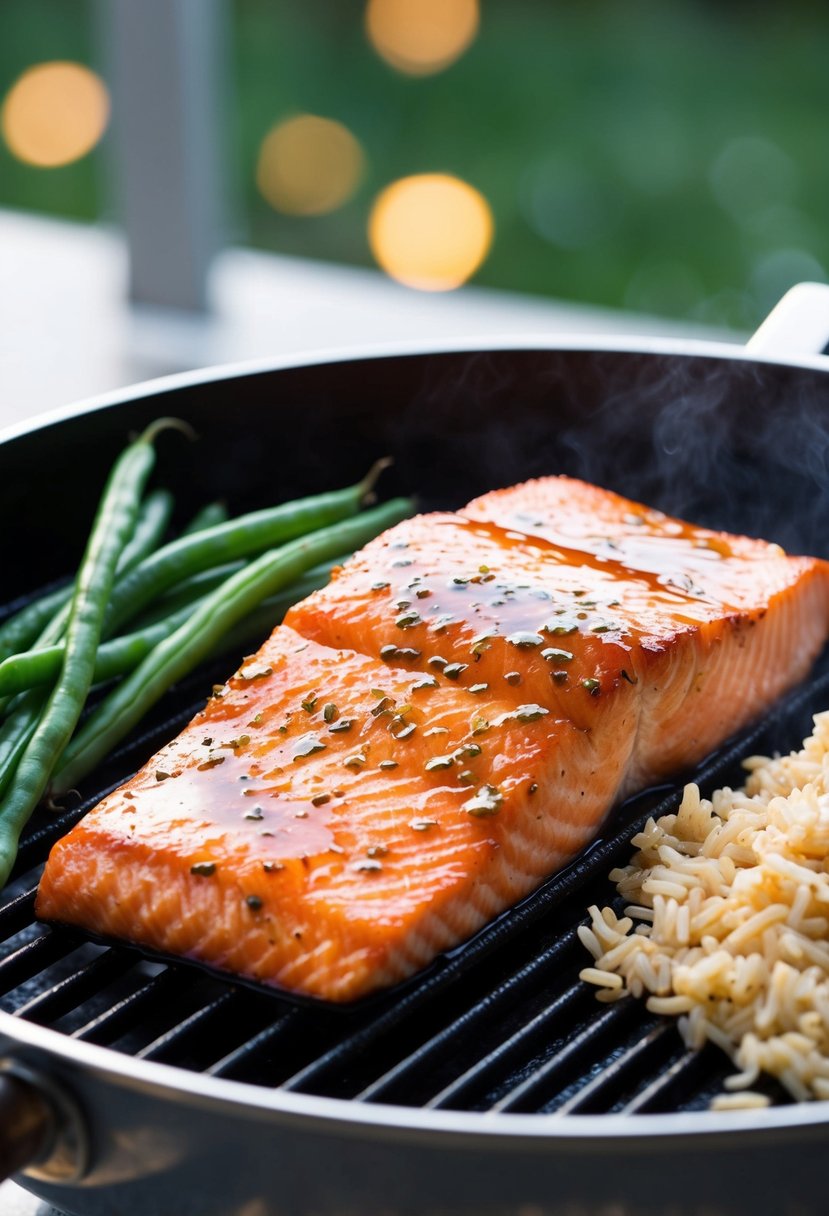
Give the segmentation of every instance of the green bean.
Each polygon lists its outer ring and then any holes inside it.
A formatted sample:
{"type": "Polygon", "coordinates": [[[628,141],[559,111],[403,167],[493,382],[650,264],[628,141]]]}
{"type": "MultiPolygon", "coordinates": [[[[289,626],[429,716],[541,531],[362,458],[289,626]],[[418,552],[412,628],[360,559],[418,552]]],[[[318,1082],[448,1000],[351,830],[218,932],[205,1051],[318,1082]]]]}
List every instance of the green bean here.
{"type": "Polygon", "coordinates": [[[135,529],[141,494],[155,461],[153,442],[160,429],[173,423],[164,419],[152,425],[122,453],[109,476],[78,573],[66,634],[65,653],[61,672],[34,731],[20,757],[13,780],[0,803],[0,886],[5,884],[16,855],[20,832],[46,788],[55,765],[68,744],[84,705],[92,677],[105,609],[110,595],[119,557],[135,529]]]}
{"type": "MultiPolygon", "coordinates": [[[[5,621],[0,628],[0,660],[19,653],[32,645],[46,626],[63,609],[62,628],[68,619],[68,608],[75,583],[69,583],[41,597],[5,621]]],[[[168,525],[173,505],[172,495],[167,490],[159,489],[149,493],[140,508],[133,535],[121,554],[117,569],[119,573],[127,571],[147,556],[157,547],[168,525]]]]}
{"type": "Polygon", "coordinates": [[[313,568],[305,575],[290,583],[283,592],[267,598],[224,636],[211,654],[236,650],[250,643],[251,639],[260,639],[269,634],[276,625],[280,623],[288,610],[315,590],[326,585],[330,578],[331,564],[338,564],[335,560],[313,568]]]}
{"type": "MultiPolygon", "coordinates": [[[[269,632],[279,623],[290,608],[315,590],[326,585],[330,577],[331,561],[315,567],[285,587],[283,592],[270,596],[219,638],[209,653],[210,657],[236,649],[269,632]]],[[[131,634],[103,643],[98,652],[99,660],[96,664],[95,682],[99,683],[129,673],[154,647],[187,621],[202,601],[195,601],[184,605],[164,619],[131,634]]],[[[0,663],[0,679],[4,666],[0,663]]]]}
{"type": "Polygon", "coordinates": [[[32,736],[40,718],[45,697],[41,689],[34,689],[15,700],[14,711],[3,723],[0,729],[0,799],[5,792],[13,776],[22,753],[32,736]]]}
{"type": "Polygon", "coordinates": [[[177,584],[159,598],[153,601],[137,619],[137,628],[156,623],[182,607],[192,604],[217,587],[229,577],[243,568],[247,563],[244,558],[239,560],[201,571],[177,584]]]}
{"type": "MultiPolygon", "coordinates": [[[[205,570],[178,584],[152,604],[138,619],[137,629],[157,623],[184,605],[193,604],[247,564],[242,559],[215,568],[205,570]]],[[[341,554],[334,560],[324,563],[308,573],[308,588],[297,594],[296,599],[302,598],[329,580],[332,567],[347,561],[351,554],[341,554]]]]}
{"type": "Polygon", "coordinates": [[[344,489],[286,503],[276,507],[241,516],[196,534],[179,538],[155,552],[117,583],[112,595],[104,626],[104,636],[109,637],[126,621],[136,616],[147,604],[177,583],[195,573],[239,558],[252,556],[280,544],[355,515],[364,501],[372,494],[375,481],[388,462],[379,460],[361,482],[344,489]]]}
{"type": "MultiPolygon", "coordinates": [[[[139,507],[134,532],[122,551],[116,569],[116,573],[127,571],[154,549],[166,529],[173,506],[172,496],[165,490],[158,490],[150,493],[139,507]]],[[[20,653],[27,647],[34,650],[51,647],[59,643],[64,634],[69,617],[75,583],[71,584],[54,594],[60,598],[54,603],[55,596],[46,597],[32,605],[25,627],[29,637],[18,647],[20,653]],[[40,605],[53,604],[51,612],[43,611],[40,605]]],[[[9,706],[9,695],[0,695],[0,716],[6,714],[9,706]]],[[[15,651],[8,652],[0,648],[0,658],[20,657],[15,651]]],[[[9,635],[14,641],[14,634],[11,630],[9,635]]]]}
{"type": "MultiPolygon", "coordinates": [[[[28,617],[28,640],[24,644],[34,643],[37,649],[25,652],[25,660],[40,654],[57,654],[57,661],[52,660],[49,677],[44,680],[27,679],[11,681],[7,692],[0,697],[0,714],[7,713],[15,692],[37,684],[53,682],[60,668],[64,652],[63,647],[57,644],[64,631],[74,584],[70,584],[32,604],[28,617]]],[[[44,698],[39,690],[36,695],[17,699],[0,732],[0,798],[5,791],[22,753],[33,733],[42,710],[44,698]]],[[[173,499],[167,490],[157,490],[148,494],[139,508],[133,535],[120,554],[117,570],[127,569],[153,549],[165,532],[172,511],[173,499]]],[[[14,654],[10,658],[13,662],[24,657],[14,654]]],[[[9,631],[9,637],[14,638],[14,633],[9,631]]]]}
{"type": "Polygon", "coordinates": [[[182,536],[191,535],[225,522],[228,518],[228,512],[224,503],[217,501],[208,504],[198,510],[191,520],[181,531],[182,536]]]}
{"type": "Polygon", "coordinates": [[[324,560],[331,561],[346,548],[356,548],[412,512],[411,500],[398,499],[346,521],[324,528],[264,554],[204,599],[187,621],[155,649],[102,703],[83,725],[63,755],[51,787],[58,794],[74,787],[129,731],[174,682],[186,674],[211,651],[220,637],[263,600],[284,588],[305,571],[324,560]]]}
{"type": "MultiPolygon", "coordinates": [[[[177,607],[175,611],[126,635],[104,642],[98,647],[92,683],[97,685],[125,674],[134,669],[156,645],[177,629],[195,610],[202,596],[177,607]]],[[[323,563],[286,588],[285,593],[265,600],[251,617],[243,619],[228,636],[221,639],[219,645],[228,649],[247,640],[264,629],[274,626],[291,606],[329,580],[331,563],[323,563]]],[[[59,672],[65,649],[61,642],[12,656],[0,663],[0,697],[10,698],[29,689],[52,683],[59,672]]],[[[2,768],[2,740],[0,736],[0,768],[2,768]]]]}
{"type": "MultiPolygon", "coordinates": [[[[187,605],[164,619],[142,629],[111,640],[100,645],[96,655],[92,683],[98,684],[122,674],[137,665],[154,646],[187,619],[193,606],[187,605]]],[[[32,688],[52,683],[59,673],[65,652],[65,644],[59,643],[14,655],[0,663],[0,695],[10,697],[32,688]]]]}
{"type": "MultiPolygon", "coordinates": [[[[72,602],[71,600],[59,609],[42,630],[32,644],[30,651],[36,651],[58,645],[64,635],[72,602]]],[[[0,716],[6,715],[14,694],[0,697],[0,716]]],[[[19,656],[8,656],[13,659],[19,656]]]]}
{"type": "Polygon", "coordinates": [[[121,553],[116,568],[117,574],[123,574],[131,569],[155,550],[160,543],[169,524],[172,513],[174,502],[172,494],[165,489],[155,489],[149,493],[140,505],[134,531],[121,553]]]}
{"type": "MultiPolygon", "coordinates": [[[[125,576],[155,550],[166,528],[172,506],[172,498],[167,491],[160,491],[146,497],[145,504],[139,505],[139,516],[133,533],[123,550],[116,566],[116,574],[125,576]],[[159,503],[158,494],[165,496],[159,503]]],[[[35,643],[36,646],[53,644],[59,641],[66,629],[72,604],[71,598],[50,623],[35,643]]]]}
{"type": "Polygon", "coordinates": [[[0,653],[3,657],[20,652],[30,645],[59,610],[70,600],[73,585],[67,584],[43,595],[6,620],[0,630],[0,653]]]}

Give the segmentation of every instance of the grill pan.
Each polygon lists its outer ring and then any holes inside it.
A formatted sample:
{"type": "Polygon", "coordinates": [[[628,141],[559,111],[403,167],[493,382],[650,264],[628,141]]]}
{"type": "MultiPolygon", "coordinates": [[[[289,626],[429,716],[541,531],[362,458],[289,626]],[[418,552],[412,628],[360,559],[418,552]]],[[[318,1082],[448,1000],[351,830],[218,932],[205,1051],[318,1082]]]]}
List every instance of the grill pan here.
{"type": "MultiPolygon", "coordinates": [[[[629,838],[645,816],[675,805],[682,780],[692,777],[706,789],[739,779],[739,759],[750,751],[790,749],[807,733],[812,712],[829,706],[829,661],[756,725],[672,786],[649,791],[617,808],[598,841],[535,894],[411,982],[354,1010],[301,1007],[280,997],[33,921],[34,888],[50,844],[108,789],[129,774],[181,726],[234,661],[227,658],[183,681],[132,739],[85,784],[79,804],[58,816],[39,812],[26,832],[15,874],[0,901],[0,1171],[76,1216],[189,1213],[201,1216],[394,1215],[633,1216],[821,1212],[829,1116],[825,1103],[795,1106],[769,1081],[772,1109],[712,1114],[706,1107],[731,1067],[714,1049],[687,1054],[673,1025],[631,1001],[602,1008],[576,977],[586,960],[574,933],[588,903],[613,896],[605,873],[629,853],[629,838]]],[[[778,307],[750,349],[696,343],[518,342],[478,349],[387,352],[191,374],[132,388],[7,433],[0,443],[0,480],[9,523],[0,535],[4,598],[11,609],[70,571],[80,555],[103,475],[128,435],[163,413],[190,420],[201,437],[196,445],[160,442],[158,481],[174,488],[182,521],[207,498],[224,497],[235,512],[355,480],[380,454],[395,456],[387,492],[417,492],[423,508],[452,507],[496,486],[555,471],[580,476],[706,525],[764,535],[790,550],[829,556],[829,362],[818,354],[829,337],[829,304],[818,288],[799,289],[778,307]],[[793,335],[800,355],[782,355],[793,335]]]]}

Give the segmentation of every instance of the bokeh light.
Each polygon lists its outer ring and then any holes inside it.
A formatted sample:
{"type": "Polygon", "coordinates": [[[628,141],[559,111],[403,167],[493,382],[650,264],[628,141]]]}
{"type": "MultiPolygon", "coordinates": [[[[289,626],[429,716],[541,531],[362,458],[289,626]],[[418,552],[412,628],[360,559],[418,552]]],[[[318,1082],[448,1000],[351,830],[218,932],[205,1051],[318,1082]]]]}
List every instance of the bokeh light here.
{"type": "Polygon", "coordinates": [[[763,137],[753,136],[733,139],[722,148],[711,166],[709,180],[712,192],[719,205],[739,223],[743,223],[756,213],[775,204],[791,202],[797,192],[799,171],[789,155],[775,143],[763,137]]]}
{"type": "Polygon", "coordinates": [[[679,261],[655,259],[646,261],[637,268],[625,290],[624,305],[636,312],[654,315],[689,316],[699,307],[705,298],[705,287],[693,265],[679,261]]]}
{"type": "Polygon", "coordinates": [[[344,204],[358,188],[366,160],[360,143],[346,127],[337,121],[309,114],[301,114],[276,124],[264,138],[259,153],[256,174],[258,188],[268,203],[275,209],[287,214],[313,216],[329,213],[344,204]]]}
{"type": "Polygon", "coordinates": [[[605,184],[594,174],[574,161],[558,156],[544,158],[532,167],[520,183],[519,206],[528,224],[544,240],[561,249],[576,250],[587,248],[606,237],[618,226],[620,215],[618,200],[612,197],[605,184]]]}
{"type": "Polygon", "coordinates": [[[10,152],[23,162],[40,167],[56,167],[68,164],[87,154],[98,142],[106,129],[110,107],[108,90],[100,77],[82,64],[65,61],[40,63],[26,70],[9,89],[0,113],[0,129],[10,152]]]}
{"type": "Polygon", "coordinates": [[[761,313],[766,314],[790,288],[800,282],[827,282],[826,269],[809,251],[795,248],[781,248],[769,252],[759,257],[752,266],[750,279],[751,287],[761,313]]]}
{"type": "Polygon", "coordinates": [[[388,63],[401,72],[413,75],[426,75],[441,71],[458,59],[473,41],[479,26],[478,0],[369,0],[365,14],[366,31],[371,44],[388,63]]]}
{"type": "Polygon", "coordinates": [[[476,271],[485,258],[492,242],[494,227],[490,206],[480,192],[458,178],[440,173],[403,178],[391,184],[375,200],[369,220],[369,241],[373,255],[383,270],[399,282],[421,290],[444,291],[458,287],[476,271]]]}

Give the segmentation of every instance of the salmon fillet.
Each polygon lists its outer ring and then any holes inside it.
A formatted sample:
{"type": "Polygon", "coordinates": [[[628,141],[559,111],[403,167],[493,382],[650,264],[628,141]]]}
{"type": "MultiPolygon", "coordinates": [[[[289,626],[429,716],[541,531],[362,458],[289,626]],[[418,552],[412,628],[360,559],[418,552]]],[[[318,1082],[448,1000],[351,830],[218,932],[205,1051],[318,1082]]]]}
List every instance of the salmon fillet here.
{"type": "Polygon", "coordinates": [[[593,838],[615,800],[696,762],[806,674],[829,632],[829,565],[817,559],[787,556],[777,545],[695,527],[580,481],[546,478],[477,498],[461,512],[423,515],[400,523],[335,571],[330,584],[301,603],[183,731],[126,784],[105,799],[51,851],[38,893],[38,915],[206,962],[224,970],[307,995],[346,1002],[409,976],[536,887],[593,838]]]}

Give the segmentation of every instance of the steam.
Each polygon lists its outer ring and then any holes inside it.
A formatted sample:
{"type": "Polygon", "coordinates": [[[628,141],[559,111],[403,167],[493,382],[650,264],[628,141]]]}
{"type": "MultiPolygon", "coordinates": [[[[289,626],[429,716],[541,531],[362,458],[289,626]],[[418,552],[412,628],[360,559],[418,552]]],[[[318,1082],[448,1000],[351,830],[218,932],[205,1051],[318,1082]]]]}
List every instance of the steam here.
{"type": "Polygon", "coordinates": [[[829,556],[829,377],[825,373],[739,359],[626,352],[551,352],[503,351],[436,359],[407,416],[400,439],[419,447],[410,428],[415,425],[421,445],[424,416],[433,418],[434,428],[427,480],[420,488],[428,506],[454,507],[478,493],[536,476],[561,473],[591,481],[696,523],[773,540],[791,552],[829,556]]]}

